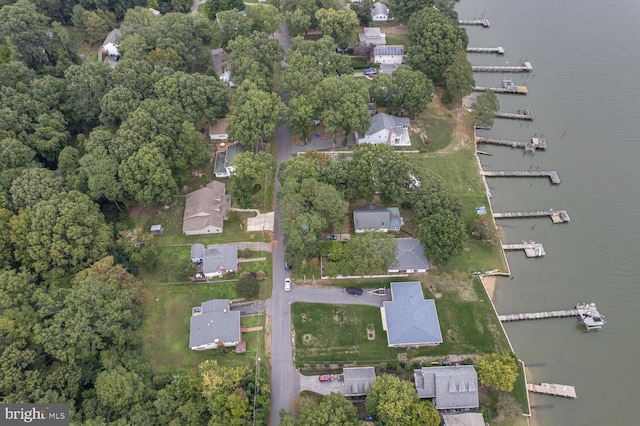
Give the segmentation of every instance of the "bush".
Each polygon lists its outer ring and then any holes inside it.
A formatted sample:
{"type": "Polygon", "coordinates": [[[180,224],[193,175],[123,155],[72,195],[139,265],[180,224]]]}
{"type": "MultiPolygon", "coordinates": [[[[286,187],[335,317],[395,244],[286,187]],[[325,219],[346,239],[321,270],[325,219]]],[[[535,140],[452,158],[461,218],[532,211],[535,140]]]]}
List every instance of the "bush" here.
{"type": "Polygon", "coordinates": [[[481,217],[474,220],[470,227],[470,234],[472,238],[483,240],[490,240],[495,238],[496,233],[495,228],[492,223],[489,219],[485,217],[481,217]]]}
{"type": "Polygon", "coordinates": [[[259,294],[260,288],[260,284],[257,278],[256,273],[252,272],[244,275],[240,278],[236,284],[236,290],[238,297],[243,298],[247,300],[253,300],[257,298],[259,294]]]}

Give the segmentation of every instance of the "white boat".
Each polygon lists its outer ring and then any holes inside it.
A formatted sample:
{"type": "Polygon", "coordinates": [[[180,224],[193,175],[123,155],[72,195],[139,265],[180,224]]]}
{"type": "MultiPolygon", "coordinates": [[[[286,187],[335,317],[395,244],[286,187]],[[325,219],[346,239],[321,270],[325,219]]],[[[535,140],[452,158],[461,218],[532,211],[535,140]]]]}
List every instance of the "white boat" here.
{"type": "Polygon", "coordinates": [[[587,329],[588,330],[600,330],[606,322],[603,317],[598,311],[595,303],[580,303],[576,305],[576,310],[578,311],[580,319],[587,329]]]}

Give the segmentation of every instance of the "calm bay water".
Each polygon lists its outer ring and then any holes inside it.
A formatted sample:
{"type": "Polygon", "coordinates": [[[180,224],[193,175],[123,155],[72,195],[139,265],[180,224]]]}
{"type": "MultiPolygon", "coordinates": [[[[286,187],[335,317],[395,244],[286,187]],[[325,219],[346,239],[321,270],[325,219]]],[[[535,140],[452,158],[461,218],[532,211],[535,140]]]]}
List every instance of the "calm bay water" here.
{"type": "Polygon", "coordinates": [[[461,1],[456,8],[462,20],[483,16],[491,20],[491,28],[467,27],[471,47],[503,46],[507,53],[503,56],[469,54],[471,64],[516,64],[528,59],[535,69],[529,74],[475,73],[477,84],[498,86],[504,77],[529,86],[528,96],[500,95],[501,111],[533,108],[536,119],[531,123],[498,119],[493,129],[483,134],[522,141],[541,134],[548,140],[549,150],[532,156],[511,148],[482,146],[494,156],[481,158],[486,170],[557,170],[563,183],[554,187],[545,179],[489,179],[494,211],[566,209],[571,217],[570,224],[553,225],[549,219],[501,221],[505,243],[533,240],[543,243],[547,254],[543,259],[525,259],[521,252],[507,255],[514,278],[498,280],[495,303],[500,314],[573,308],[576,302],[596,302],[608,322],[602,331],[587,333],[572,318],[507,324],[506,329],[519,357],[526,363],[545,365],[528,369],[528,381],[575,385],[578,396],[577,400],[531,395],[532,405],[553,405],[532,411],[534,425],[638,425],[635,404],[640,383],[640,369],[636,364],[640,351],[640,220],[640,105],[640,1],[634,0],[538,0],[525,2],[499,0],[461,1]]]}

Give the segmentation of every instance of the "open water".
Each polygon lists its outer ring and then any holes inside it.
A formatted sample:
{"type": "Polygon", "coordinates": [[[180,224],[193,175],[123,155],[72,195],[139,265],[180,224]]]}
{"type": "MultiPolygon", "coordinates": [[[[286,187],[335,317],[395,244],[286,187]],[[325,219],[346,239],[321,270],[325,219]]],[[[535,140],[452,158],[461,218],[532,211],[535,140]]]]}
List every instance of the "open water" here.
{"type": "Polygon", "coordinates": [[[493,211],[567,209],[572,222],[553,226],[549,219],[500,221],[505,242],[538,241],[544,245],[547,257],[527,260],[522,252],[507,254],[514,279],[498,279],[495,304],[500,314],[570,309],[578,302],[596,302],[607,323],[602,331],[586,333],[573,318],[511,323],[504,325],[518,355],[527,364],[544,364],[527,370],[528,381],[575,385],[577,400],[531,395],[532,405],[546,406],[533,410],[533,425],[639,425],[637,403],[640,399],[640,207],[640,0],[537,0],[528,2],[508,0],[463,0],[456,6],[461,20],[483,16],[491,21],[491,28],[467,27],[471,47],[504,46],[506,55],[469,54],[471,64],[514,65],[528,59],[535,69],[529,74],[475,73],[478,85],[499,85],[504,77],[529,87],[528,96],[499,95],[502,112],[531,107],[536,114],[533,123],[498,119],[492,130],[481,133],[504,139],[525,140],[541,134],[548,140],[548,151],[524,155],[522,150],[484,145],[480,148],[495,155],[481,158],[487,170],[557,170],[563,183],[553,187],[547,179],[490,179],[493,211]]]}

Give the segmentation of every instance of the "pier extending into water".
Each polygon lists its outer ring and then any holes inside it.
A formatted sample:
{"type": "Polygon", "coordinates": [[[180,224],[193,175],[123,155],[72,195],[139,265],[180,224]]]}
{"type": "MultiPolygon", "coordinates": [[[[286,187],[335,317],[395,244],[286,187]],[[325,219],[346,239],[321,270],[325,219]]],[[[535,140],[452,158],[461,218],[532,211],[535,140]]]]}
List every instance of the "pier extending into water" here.
{"type": "Polygon", "coordinates": [[[533,121],[534,119],[534,114],[532,110],[528,109],[519,109],[516,113],[508,112],[497,112],[494,117],[500,118],[513,119],[517,119],[533,121]]]}
{"type": "Polygon", "coordinates": [[[519,65],[512,66],[508,65],[472,65],[472,72],[514,72],[518,73],[523,72],[530,72],[534,69],[530,62],[523,62],[523,64],[519,65]]]}
{"type": "Polygon", "coordinates": [[[504,54],[505,52],[504,48],[500,46],[495,46],[497,47],[467,47],[466,50],[467,53],[483,53],[500,54],[504,54]]]}
{"type": "Polygon", "coordinates": [[[484,28],[489,28],[490,26],[490,21],[487,19],[479,19],[465,20],[459,19],[461,20],[458,20],[459,25],[476,26],[481,26],[484,28]]]}
{"type": "Polygon", "coordinates": [[[474,91],[479,92],[485,92],[490,90],[496,93],[503,94],[517,94],[526,95],[528,92],[528,88],[525,86],[520,86],[513,83],[513,80],[509,79],[504,79],[502,82],[500,87],[474,86],[474,91]]]}
{"type": "Polygon", "coordinates": [[[502,218],[506,219],[513,218],[511,219],[524,218],[532,218],[549,216],[554,224],[565,223],[570,223],[570,218],[566,210],[555,210],[551,209],[544,211],[530,211],[508,212],[494,212],[492,216],[496,219],[500,219],[502,218]]]}
{"type": "Polygon", "coordinates": [[[526,313],[503,315],[498,316],[499,320],[503,322],[530,320],[546,319],[553,318],[560,318],[575,317],[579,316],[579,311],[576,309],[569,310],[549,311],[544,312],[526,313]]]}
{"type": "Polygon", "coordinates": [[[525,254],[527,258],[540,257],[544,256],[546,254],[542,244],[538,243],[534,241],[524,241],[520,244],[503,244],[502,247],[503,250],[524,250],[525,254]]]}
{"type": "Polygon", "coordinates": [[[497,145],[509,146],[513,148],[522,148],[529,152],[534,152],[537,150],[546,150],[547,146],[546,139],[534,137],[529,141],[515,141],[493,138],[488,137],[476,136],[476,143],[492,144],[497,145]]]}
{"type": "Polygon", "coordinates": [[[557,185],[561,182],[557,172],[555,171],[483,171],[481,172],[484,176],[491,177],[548,177],[553,185],[557,185]]]}
{"type": "Polygon", "coordinates": [[[576,392],[574,387],[569,385],[554,384],[544,383],[539,384],[541,385],[533,384],[527,384],[527,390],[534,393],[571,398],[577,398],[576,392]]]}

